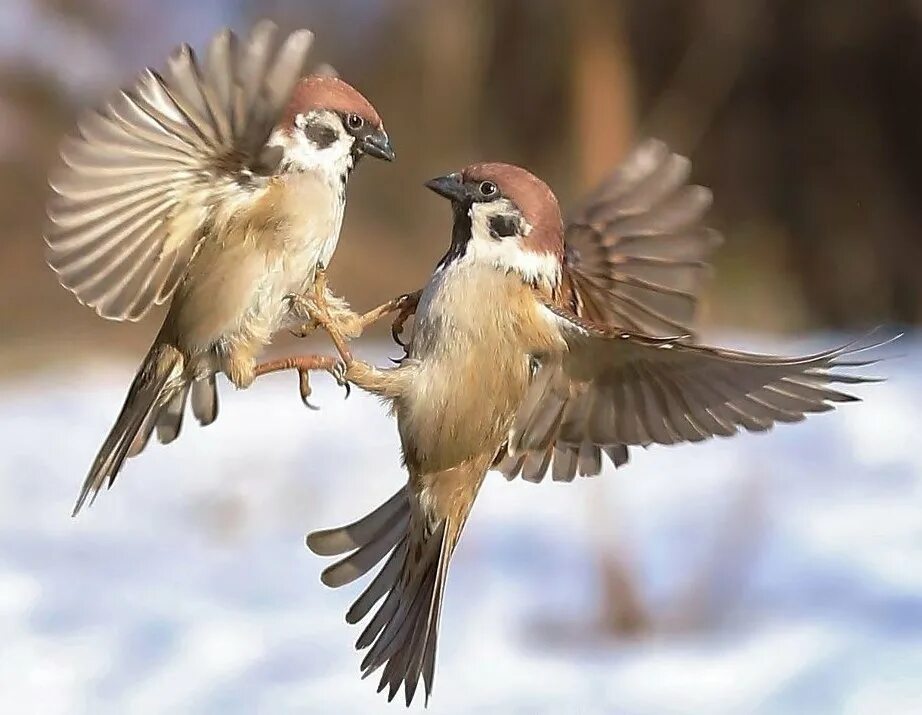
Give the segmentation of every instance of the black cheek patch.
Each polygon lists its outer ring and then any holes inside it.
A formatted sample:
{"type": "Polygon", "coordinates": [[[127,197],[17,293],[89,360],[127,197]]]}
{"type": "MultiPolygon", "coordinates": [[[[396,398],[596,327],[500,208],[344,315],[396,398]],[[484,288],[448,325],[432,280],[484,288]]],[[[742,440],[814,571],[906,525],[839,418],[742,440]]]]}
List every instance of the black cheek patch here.
{"type": "Polygon", "coordinates": [[[305,126],[304,131],[305,136],[320,149],[326,148],[333,144],[337,138],[337,132],[325,124],[319,123],[310,123],[305,126]]]}
{"type": "Polygon", "coordinates": [[[489,227],[491,235],[495,238],[503,238],[516,235],[520,228],[518,219],[512,216],[506,215],[496,215],[489,218],[489,227]]]}

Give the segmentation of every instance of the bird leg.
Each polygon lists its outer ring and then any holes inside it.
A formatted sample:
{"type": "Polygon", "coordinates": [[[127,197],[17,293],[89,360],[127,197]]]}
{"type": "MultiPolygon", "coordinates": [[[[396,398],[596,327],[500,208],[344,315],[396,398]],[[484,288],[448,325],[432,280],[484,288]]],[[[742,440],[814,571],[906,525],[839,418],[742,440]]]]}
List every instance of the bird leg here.
{"type": "Polygon", "coordinates": [[[402,331],[403,324],[414,313],[422,291],[417,291],[409,294],[404,294],[385,303],[359,316],[359,322],[364,329],[386,316],[393,313],[398,313],[392,326],[392,334],[396,342],[403,346],[397,338],[402,331]]]}
{"type": "MultiPolygon", "coordinates": [[[[327,363],[317,365],[314,369],[327,369],[340,381],[351,382],[371,393],[390,398],[398,396],[405,387],[408,376],[406,369],[381,370],[363,361],[355,360],[348,346],[347,335],[354,332],[344,328],[342,321],[330,309],[325,272],[318,268],[313,291],[307,295],[288,295],[291,311],[308,317],[311,322],[305,325],[310,329],[321,327],[328,333],[342,361],[332,372],[327,363]]],[[[361,330],[385,316],[395,312],[399,313],[395,322],[398,334],[403,324],[415,310],[419,300],[420,291],[400,296],[360,316],[354,314],[361,330]]],[[[308,356],[276,361],[271,368],[277,370],[292,367],[299,369],[302,382],[302,400],[308,377],[300,365],[311,365],[309,361],[330,360],[319,356],[308,356]]]]}
{"type": "Polygon", "coordinates": [[[303,403],[311,409],[318,409],[315,405],[311,404],[308,399],[312,392],[309,379],[309,373],[313,370],[323,370],[332,375],[339,385],[345,387],[347,398],[351,392],[350,387],[345,375],[345,367],[342,361],[332,356],[318,355],[308,355],[306,356],[296,356],[267,361],[256,366],[254,370],[254,377],[285,370],[292,369],[297,370],[299,377],[299,390],[303,403]]]}
{"type": "Polygon", "coordinates": [[[313,295],[309,298],[302,296],[288,296],[293,305],[304,310],[310,319],[312,324],[318,327],[322,327],[329,335],[337,351],[347,365],[352,359],[344,326],[331,315],[330,304],[328,297],[326,272],[318,267],[313,288],[313,295]]]}
{"type": "MultiPolygon", "coordinates": [[[[418,303],[421,291],[402,295],[378,306],[362,314],[355,313],[338,297],[327,291],[321,300],[326,303],[326,309],[331,320],[338,325],[343,336],[352,339],[358,337],[369,327],[388,315],[397,312],[391,331],[393,338],[401,347],[406,347],[399,337],[405,323],[414,312],[418,303]]],[[[303,338],[320,326],[315,316],[318,309],[317,300],[312,296],[289,296],[292,311],[301,316],[307,316],[311,319],[290,332],[297,337],[303,338]]]]}

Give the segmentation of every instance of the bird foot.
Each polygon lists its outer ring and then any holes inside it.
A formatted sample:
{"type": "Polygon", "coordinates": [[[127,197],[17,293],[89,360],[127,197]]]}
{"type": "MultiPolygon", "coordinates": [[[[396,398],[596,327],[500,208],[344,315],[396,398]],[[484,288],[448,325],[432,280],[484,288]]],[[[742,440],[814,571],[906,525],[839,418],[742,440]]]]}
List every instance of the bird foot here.
{"type": "Polygon", "coordinates": [[[301,327],[310,330],[320,327],[327,332],[341,357],[347,366],[353,359],[347,343],[343,328],[331,315],[327,297],[328,293],[326,274],[322,267],[318,266],[313,287],[309,294],[289,294],[285,299],[288,303],[289,311],[308,317],[310,322],[301,327]]]}
{"type": "Polygon", "coordinates": [[[416,312],[422,291],[415,291],[415,292],[402,295],[395,302],[395,308],[397,315],[392,323],[391,332],[393,340],[402,348],[406,348],[406,344],[401,339],[405,323],[416,312]]]}
{"type": "Polygon", "coordinates": [[[309,401],[312,391],[310,383],[310,371],[324,371],[331,375],[338,385],[345,388],[347,399],[351,393],[351,386],[346,377],[347,367],[342,360],[331,356],[321,355],[307,355],[305,356],[296,356],[269,361],[257,365],[254,372],[256,377],[273,372],[291,369],[297,370],[299,378],[299,391],[302,401],[308,408],[315,410],[320,409],[309,401]]]}

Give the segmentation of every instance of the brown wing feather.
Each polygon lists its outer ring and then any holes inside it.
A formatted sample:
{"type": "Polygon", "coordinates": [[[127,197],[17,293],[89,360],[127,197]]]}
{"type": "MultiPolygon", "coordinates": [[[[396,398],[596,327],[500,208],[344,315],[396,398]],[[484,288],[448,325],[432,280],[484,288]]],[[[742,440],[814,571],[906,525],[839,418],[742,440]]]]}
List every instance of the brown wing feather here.
{"type": "Polygon", "coordinates": [[[566,339],[569,351],[559,359],[545,361],[538,372],[511,429],[508,450],[512,456],[502,461],[512,469],[525,469],[519,455],[545,454],[551,438],[544,426],[560,423],[554,438],[554,478],[571,480],[578,464],[590,475],[600,471],[600,449],[608,452],[615,465],[627,461],[626,445],[673,444],[735,434],[740,427],[750,431],[765,431],[776,423],[798,422],[808,414],[832,410],[835,404],[856,401],[860,398],[830,387],[835,383],[856,384],[879,381],[875,378],[841,373],[838,369],[870,365],[877,361],[850,359],[855,354],[887,344],[891,340],[872,344],[860,341],[815,354],[788,358],[692,345],[683,340],[646,336],[594,325],[555,306],[548,306],[566,339]],[[561,399],[566,399],[563,419],[557,419],[561,399]]]}
{"type": "Polygon", "coordinates": [[[701,286],[709,271],[708,258],[721,241],[719,234],[701,223],[711,204],[711,193],[706,188],[687,184],[691,166],[689,160],[671,152],[664,143],[649,139],[638,146],[609,178],[602,182],[566,223],[566,248],[561,303],[582,318],[645,334],[666,336],[690,332],[701,286]]]}
{"type": "Polygon", "coordinates": [[[145,69],[131,89],[117,93],[100,111],[87,113],[79,121],[76,135],[66,140],[61,151],[62,163],[49,177],[53,195],[46,206],[49,220],[45,235],[49,265],[58,273],[60,282],[101,316],[117,320],[139,320],[152,306],[168,300],[190,261],[207,222],[211,205],[260,160],[260,151],[302,72],[312,37],[305,29],[291,34],[276,53],[274,24],[258,22],[247,41],[240,43],[229,29],[219,32],[209,44],[204,70],[187,44],[170,57],[166,75],[145,69]]]}
{"type": "MultiPolygon", "coordinates": [[[[559,304],[578,317],[597,323],[656,336],[690,335],[701,288],[710,271],[709,256],[722,241],[718,233],[702,223],[711,204],[711,193],[706,188],[688,184],[691,166],[688,159],[673,153],[662,141],[648,140],[641,143],[610,176],[601,183],[572,215],[566,225],[564,266],[559,304]]],[[[570,482],[576,474],[591,475],[600,471],[602,448],[584,440],[587,423],[592,430],[613,418],[610,402],[600,403],[595,394],[569,399],[560,419],[559,437],[552,451],[553,479],[570,482]]],[[[496,467],[510,479],[521,473],[533,482],[543,480],[551,448],[544,446],[528,459],[529,470],[522,472],[526,460],[505,459],[496,467]]],[[[627,462],[627,447],[608,443],[603,448],[617,465],[627,462]]],[[[560,409],[559,392],[554,392],[551,404],[542,405],[540,414],[553,420],[560,409]]]]}

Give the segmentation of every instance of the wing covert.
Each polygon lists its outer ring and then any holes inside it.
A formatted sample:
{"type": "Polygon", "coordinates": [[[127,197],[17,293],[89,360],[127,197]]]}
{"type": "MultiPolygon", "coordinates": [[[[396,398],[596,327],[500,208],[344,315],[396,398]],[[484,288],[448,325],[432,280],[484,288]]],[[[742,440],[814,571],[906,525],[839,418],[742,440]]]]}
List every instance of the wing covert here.
{"type": "Polygon", "coordinates": [[[556,480],[572,480],[576,474],[596,475],[601,469],[601,451],[605,451],[617,466],[627,461],[627,447],[702,441],[715,436],[733,436],[740,428],[755,432],[768,430],[777,423],[801,422],[808,414],[829,411],[838,403],[857,401],[856,397],[833,387],[837,384],[860,384],[879,380],[839,370],[872,365],[878,360],[855,359],[853,355],[891,343],[858,341],[819,353],[787,358],[691,345],[683,338],[651,337],[593,325],[557,307],[549,307],[568,344],[569,352],[543,361],[511,428],[507,455],[498,468],[510,477],[520,472],[526,477],[539,482],[552,460],[556,480]]]}

